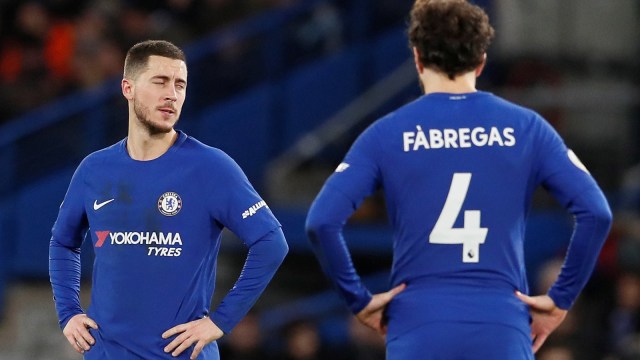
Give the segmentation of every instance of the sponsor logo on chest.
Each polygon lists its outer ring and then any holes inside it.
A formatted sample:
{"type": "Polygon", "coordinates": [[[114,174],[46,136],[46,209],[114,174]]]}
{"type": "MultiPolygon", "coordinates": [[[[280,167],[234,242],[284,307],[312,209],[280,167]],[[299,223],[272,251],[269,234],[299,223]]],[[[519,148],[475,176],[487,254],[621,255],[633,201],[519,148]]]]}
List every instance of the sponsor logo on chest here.
{"type": "MultiPolygon", "coordinates": [[[[136,231],[121,231],[101,230],[94,232],[97,239],[94,246],[96,249],[101,248],[107,244],[110,246],[145,246],[146,250],[147,256],[166,256],[173,257],[180,256],[182,251],[183,242],[180,232],[136,231]]],[[[157,199],[157,208],[160,213],[165,216],[170,217],[177,215],[182,208],[183,204],[180,195],[175,192],[165,192],[157,199]]],[[[113,198],[103,202],[94,204],[94,209],[97,210],[115,200],[113,198]]]]}
{"type": "Polygon", "coordinates": [[[121,231],[113,232],[109,230],[94,231],[97,239],[94,248],[100,248],[104,246],[105,242],[111,246],[133,246],[138,245],[147,246],[147,256],[181,256],[183,242],[179,232],[174,233],[170,232],[151,232],[121,231]]]}

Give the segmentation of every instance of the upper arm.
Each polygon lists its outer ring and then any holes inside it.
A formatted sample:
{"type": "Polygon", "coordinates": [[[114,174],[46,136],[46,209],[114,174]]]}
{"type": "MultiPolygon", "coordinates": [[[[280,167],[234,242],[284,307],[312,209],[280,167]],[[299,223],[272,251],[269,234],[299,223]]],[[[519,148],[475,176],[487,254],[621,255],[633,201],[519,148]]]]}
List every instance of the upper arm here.
{"type": "Polygon", "coordinates": [[[599,190],[599,186],[575,153],[567,147],[557,132],[547,123],[543,121],[539,130],[540,141],[539,150],[537,158],[537,170],[536,174],[539,183],[551,193],[563,206],[567,207],[572,200],[577,197],[583,192],[593,189],[599,190]]]}
{"type": "Polygon", "coordinates": [[[381,173],[379,164],[380,160],[380,143],[377,137],[377,127],[373,125],[363,132],[356,140],[346,155],[343,161],[325,183],[337,189],[353,202],[354,207],[357,207],[365,197],[373,193],[381,185],[381,173]]]}
{"type": "Polygon", "coordinates": [[[211,213],[214,219],[226,227],[243,240],[245,244],[250,245],[280,225],[266,203],[260,196],[251,184],[237,163],[224,154],[215,165],[215,179],[204,184],[209,188],[211,196],[207,199],[211,213]]]}
{"type": "Polygon", "coordinates": [[[84,172],[84,167],[82,163],[74,173],[69,186],[59,210],[57,218],[52,229],[52,240],[66,247],[77,248],[81,246],[83,239],[83,233],[88,229],[88,222],[85,209],[84,200],[85,185],[84,172]]]}

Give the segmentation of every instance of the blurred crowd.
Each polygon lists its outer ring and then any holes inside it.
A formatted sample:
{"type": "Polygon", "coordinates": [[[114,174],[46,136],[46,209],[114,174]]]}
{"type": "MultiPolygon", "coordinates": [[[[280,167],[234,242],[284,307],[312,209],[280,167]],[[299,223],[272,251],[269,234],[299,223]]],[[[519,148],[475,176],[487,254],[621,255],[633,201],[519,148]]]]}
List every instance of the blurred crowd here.
{"type": "Polygon", "coordinates": [[[235,360],[364,360],[385,360],[385,347],[383,338],[359,322],[353,317],[345,317],[344,321],[345,331],[345,337],[339,341],[329,342],[323,335],[320,322],[310,319],[301,319],[291,322],[276,334],[266,334],[261,328],[257,316],[249,313],[238,325],[220,344],[221,358],[235,360]]]}
{"type": "MultiPolygon", "coordinates": [[[[0,96],[5,104],[0,110],[0,123],[8,120],[73,91],[91,88],[110,78],[121,74],[125,54],[128,48],[137,42],[149,39],[166,39],[182,47],[211,33],[273,9],[293,8],[308,1],[298,0],[30,0],[0,0],[0,96]]],[[[363,5],[352,1],[337,0],[328,2],[317,2],[308,15],[282,30],[284,34],[285,66],[293,66],[340,49],[349,41],[356,41],[366,35],[362,30],[347,32],[344,15],[357,16],[356,29],[380,29],[398,25],[404,26],[404,21],[412,0],[373,0],[365,4],[369,14],[351,13],[363,5]]],[[[270,67],[274,61],[260,63],[257,59],[265,40],[256,40],[257,45],[231,35],[215,60],[223,65],[225,69],[217,69],[213,63],[204,74],[225,83],[211,90],[229,92],[229,86],[238,87],[246,84],[256,72],[274,72],[270,67]]]]}
{"type": "Polygon", "coordinates": [[[4,104],[0,109],[0,123],[74,90],[90,88],[101,83],[106,79],[121,74],[125,51],[133,44],[142,40],[157,38],[168,39],[181,47],[198,37],[266,9],[290,4],[297,0],[52,0],[48,1],[36,0],[21,1],[14,0],[0,2],[0,95],[4,104]]]}

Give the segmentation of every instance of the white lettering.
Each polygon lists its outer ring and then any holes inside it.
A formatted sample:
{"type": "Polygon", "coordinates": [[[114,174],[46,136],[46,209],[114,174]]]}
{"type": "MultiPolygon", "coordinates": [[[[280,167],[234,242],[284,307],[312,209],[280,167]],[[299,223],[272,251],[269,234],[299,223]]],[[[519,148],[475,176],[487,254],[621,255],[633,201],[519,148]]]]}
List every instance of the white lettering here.
{"type": "Polygon", "coordinates": [[[408,152],[410,149],[410,145],[414,143],[415,132],[403,132],[403,144],[404,152],[408,152]]]}
{"type": "Polygon", "coordinates": [[[181,252],[182,248],[168,247],[149,247],[147,256],[152,256],[173,257],[177,257],[181,255],[181,252]]]}
{"type": "Polygon", "coordinates": [[[180,233],[167,233],[145,232],[110,232],[109,235],[111,240],[111,244],[120,245],[140,245],[138,244],[147,245],[159,244],[166,245],[183,245],[180,233]]]}
{"type": "Polygon", "coordinates": [[[413,148],[414,151],[418,150],[418,147],[421,146],[425,149],[429,149],[429,144],[424,132],[421,127],[422,126],[417,126],[418,131],[416,135],[416,139],[415,144],[413,148]]]}
{"type": "Polygon", "coordinates": [[[457,142],[458,134],[456,130],[454,129],[444,129],[444,135],[445,147],[448,148],[458,148],[457,142]]]}
{"type": "Polygon", "coordinates": [[[485,132],[485,128],[478,127],[473,129],[471,135],[472,139],[472,143],[476,146],[481,147],[486,145],[488,140],[488,137],[485,132]]]}
{"type": "Polygon", "coordinates": [[[147,256],[180,256],[183,243],[180,233],[146,232],[108,232],[110,240],[112,245],[142,245],[149,246],[147,251],[147,256]],[[148,245],[169,245],[166,247],[150,246],[148,245]]]}
{"type": "Polygon", "coordinates": [[[488,146],[493,146],[494,143],[496,143],[500,146],[503,146],[503,142],[499,132],[497,128],[493,127],[492,127],[490,131],[488,146]]]}
{"type": "Polygon", "coordinates": [[[506,139],[506,141],[504,143],[505,146],[509,146],[510,147],[515,145],[516,141],[514,134],[514,129],[512,128],[505,128],[503,131],[503,135],[506,139]]]}
{"type": "Polygon", "coordinates": [[[429,131],[431,148],[434,149],[442,148],[444,146],[444,142],[442,132],[436,129],[430,129],[429,131]]]}
{"type": "Polygon", "coordinates": [[[171,245],[178,245],[182,246],[183,244],[181,238],[180,233],[176,233],[174,237],[172,243],[171,241],[171,245]]]}
{"type": "Polygon", "coordinates": [[[467,148],[471,147],[470,138],[470,129],[468,128],[462,128],[460,129],[459,130],[459,143],[461,148],[467,148]]]}
{"type": "MultiPolygon", "coordinates": [[[[417,132],[408,131],[403,133],[403,151],[406,152],[412,151],[447,148],[465,148],[491,146],[510,147],[516,145],[516,138],[514,129],[510,127],[504,128],[493,127],[489,128],[479,127],[472,128],[444,129],[429,129],[428,132],[423,131],[420,125],[416,125],[417,132]]],[[[244,218],[251,216],[261,207],[258,203],[250,208],[242,214],[244,218]]]]}
{"type": "Polygon", "coordinates": [[[156,243],[160,245],[168,245],[171,239],[171,233],[167,234],[160,233],[159,240],[158,238],[156,243]]]}
{"type": "Polygon", "coordinates": [[[252,216],[260,209],[264,207],[268,207],[265,201],[261,199],[261,201],[253,205],[242,213],[242,218],[245,219],[248,217],[252,216]]]}

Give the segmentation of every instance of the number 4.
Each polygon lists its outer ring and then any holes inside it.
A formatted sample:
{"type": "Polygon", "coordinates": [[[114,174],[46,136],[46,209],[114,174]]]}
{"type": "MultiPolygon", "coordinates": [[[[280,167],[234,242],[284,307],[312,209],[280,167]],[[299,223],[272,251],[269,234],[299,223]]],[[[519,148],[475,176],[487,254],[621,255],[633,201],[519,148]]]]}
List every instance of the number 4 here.
{"type": "Polygon", "coordinates": [[[429,237],[429,243],[438,244],[463,244],[462,261],[465,263],[479,263],[479,245],[484,243],[489,229],[480,227],[480,220],[481,214],[479,210],[468,210],[464,211],[464,223],[463,228],[453,228],[455,221],[459,215],[468,190],[472,174],[470,173],[454,173],[451,186],[441,213],[429,237]]]}

